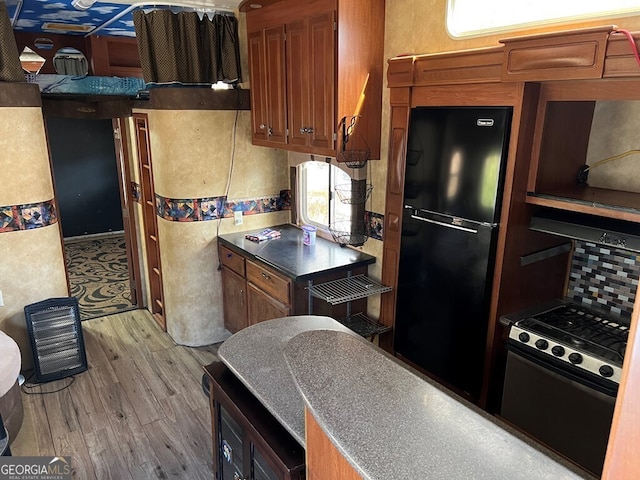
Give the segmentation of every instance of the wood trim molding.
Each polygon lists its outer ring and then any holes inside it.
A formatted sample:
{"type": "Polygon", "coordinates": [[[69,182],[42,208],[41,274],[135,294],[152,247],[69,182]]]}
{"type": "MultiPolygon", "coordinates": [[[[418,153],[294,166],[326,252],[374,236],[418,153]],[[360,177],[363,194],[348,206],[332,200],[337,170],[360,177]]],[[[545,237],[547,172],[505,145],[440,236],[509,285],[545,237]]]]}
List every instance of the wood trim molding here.
{"type": "Polygon", "coordinates": [[[100,95],[72,95],[56,94],[42,96],[42,105],[44,116],[55,116],[68,118],[89,119],[108,119],[130,117],[132,113],[132,99],[128,97],[100,95]]]}
{"type": "Polygon", "coordinates": [[[19,82],[21,83],[0,82],[0,107],[42,107],[42,102],[39,87],[35,84],[26,83],[19,82]]]}
{"type": "Polygon", "coordinates": [[[605,56],[609,36],[615,28],[614,26],[604,26],[565,32],[555,32],[550,34],[534,35],[504,39],[499,41],[505,45],[504,56],[502,67],[502,78],[506,81],[537,81],[563,79],[578,79],[601,78],[604,70],[605,56]]]}
{"type": "Polygon", "coordinates": [[[250,91],[245,89],[221,90],[215,90],[209,87],[187,87],[181,88],[178,87],[174,88],[150,88],[150,97],[148,101],[134,101],[134,108],[149,110],[250,110],[250,91]]]}
{"type": "Polygon", "coordinates": [[[309,409],[305,405],[305,433],[307,477],[308,480],[341,479],[339,480],[362,480],[362,478],[355,469],[345,458],[331,441],[315,419],[309,409]]]}
{"type": "Polygon", "coordinates": [[[640,71],[626,36],[615,32],[617,27],[610,25],[604,26],[502,39],[501,46],[419,55],[394,57],[388,60],[387,79],[389,87],[405,87],[478,83],[598,79],[608,77],[640,77],[640,71]]]}
{"type": "Polygon", "coordinates": [[[612,425],[602,477],[603,480],[612,480],[637,478],[640,471],[640,457],[637,453],[637,446],[640,439],[640,410],[638,406],[640,399],[640,350],[640,329],[638,325],[640,321],[640,295],[636,295],[636,299],[631,324],[628,341],[628,347],[625,354],[622,377],[616,402],[612,425]]]}

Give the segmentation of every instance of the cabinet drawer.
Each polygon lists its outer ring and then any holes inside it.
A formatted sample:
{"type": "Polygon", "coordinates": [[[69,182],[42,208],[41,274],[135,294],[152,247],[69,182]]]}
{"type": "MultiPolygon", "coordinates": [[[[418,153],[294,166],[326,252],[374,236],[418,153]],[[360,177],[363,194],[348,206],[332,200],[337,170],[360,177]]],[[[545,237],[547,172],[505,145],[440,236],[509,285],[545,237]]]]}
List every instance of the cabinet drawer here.
{"type": "Polygon", "coordinates": [[[227,267],[233,271],[237,273],[243,277],[245,276],[245,258],[240,255],[221,245],[219,249],[220,260],[221,264],[227,267]]]}
{"type": "Polygon", "coordinates": [[[287,305],[290,305],[290,299],[291,281],[269,270],[250,261],[247,261],[247,280],[266,293],[272,296],[287,305]]]}

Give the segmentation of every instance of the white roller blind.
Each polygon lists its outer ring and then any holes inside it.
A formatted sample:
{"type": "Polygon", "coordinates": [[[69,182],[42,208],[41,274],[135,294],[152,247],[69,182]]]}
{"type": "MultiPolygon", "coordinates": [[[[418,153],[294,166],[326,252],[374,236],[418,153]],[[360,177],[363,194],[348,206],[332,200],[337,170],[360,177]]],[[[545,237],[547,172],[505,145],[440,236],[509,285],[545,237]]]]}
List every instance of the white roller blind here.
{"type": "Polygon", "coordinates": [[[447,0],[447,16],[446,23],[449,34],[454,37],[463,37],[484,35],[502,31],[514,30],[532,26],[578,20],[587,20],[593,18],[612,18],[640,13],[640,0],[486,0],[447,0]]]}

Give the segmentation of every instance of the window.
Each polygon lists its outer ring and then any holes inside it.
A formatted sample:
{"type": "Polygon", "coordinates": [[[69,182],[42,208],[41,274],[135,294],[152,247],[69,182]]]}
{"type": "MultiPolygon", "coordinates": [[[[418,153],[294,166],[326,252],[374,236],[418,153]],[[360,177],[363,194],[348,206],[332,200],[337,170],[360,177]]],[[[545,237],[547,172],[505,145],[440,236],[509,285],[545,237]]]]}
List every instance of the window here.
{"type": "Polygon", "coordinates": [[[336,186],[342,187],[351,185],[351,177],[339,168],[329,163],[309,161],[298,165],[298,178],[300,214],[301,221],[306,224],[312,225],[326,230],[330,224],[341,222],[350,222],[352,215],[351,205],[342,203],[336,196],[336,186]]]}
{"type": "Polygon", "coordinates": [[[447,16],[446,23],[449,34],[454,37],[463,37],[483,35],[500,31],[511,30],[544,24],[613,17],[640,13],[640,3],[636,0],[561,0],[447,0],[447,16]]]}

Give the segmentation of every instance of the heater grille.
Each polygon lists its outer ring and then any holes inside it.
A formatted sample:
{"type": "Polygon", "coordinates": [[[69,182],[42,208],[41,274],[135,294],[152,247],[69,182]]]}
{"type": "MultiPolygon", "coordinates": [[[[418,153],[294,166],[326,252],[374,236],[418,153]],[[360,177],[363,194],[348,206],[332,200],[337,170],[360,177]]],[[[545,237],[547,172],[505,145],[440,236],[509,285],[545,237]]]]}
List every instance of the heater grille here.
{"type": "Polygon", "coordinates": [[[87,370],[87,361],[77,300],[73,298],[59,298],[42,301],[25,307],[25,314],[33,356],[36,380],[38,382],[45,382],[60,379],[87,370]]]}

